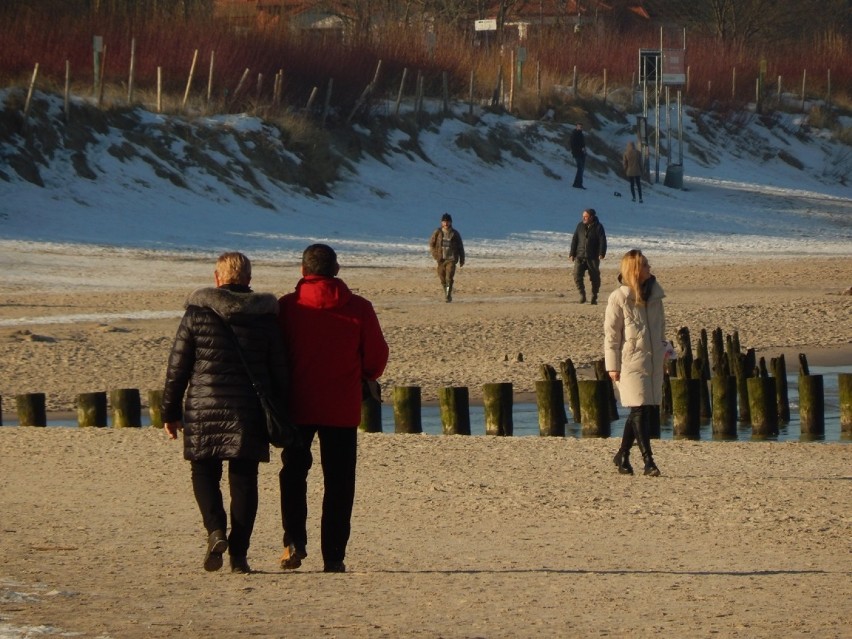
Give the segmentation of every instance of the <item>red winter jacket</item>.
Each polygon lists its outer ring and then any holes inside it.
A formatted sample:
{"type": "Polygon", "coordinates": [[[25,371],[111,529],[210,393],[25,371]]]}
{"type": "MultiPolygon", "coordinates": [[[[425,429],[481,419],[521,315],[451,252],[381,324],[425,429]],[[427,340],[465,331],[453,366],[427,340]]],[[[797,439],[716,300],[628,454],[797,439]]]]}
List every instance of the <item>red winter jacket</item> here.
{"type": "Polygon", "coordinates": [[[291,419],[295,424],[346,427],[357,427],[361,419],[362,379],[374,380],[381,376],[388,360],[389,350],[373,307],[368,300],[352,293],[343,281],[334,277],[307,275],[299,281],[294,292],[279,298],[279,321],[284,339],[291,371],[290,398],[291,419]]]}

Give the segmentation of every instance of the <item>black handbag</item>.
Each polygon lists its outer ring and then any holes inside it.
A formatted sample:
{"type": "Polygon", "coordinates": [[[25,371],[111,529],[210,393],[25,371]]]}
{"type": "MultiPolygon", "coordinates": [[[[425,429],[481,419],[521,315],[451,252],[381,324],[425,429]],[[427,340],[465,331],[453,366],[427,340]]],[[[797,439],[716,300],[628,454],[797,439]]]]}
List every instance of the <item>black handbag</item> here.
{"type": "Polygon", "coordinates": [[[298,429],[286,417],[275,403],[265,393],[255,377],[240,345],[235,332],[228,322],[216,310],[212,309],[219,318],[232,339],[233,344],[242,362],[264,412],[269,441],[274,447],[287,449],[301,446],[302,442],[298,429]]]}

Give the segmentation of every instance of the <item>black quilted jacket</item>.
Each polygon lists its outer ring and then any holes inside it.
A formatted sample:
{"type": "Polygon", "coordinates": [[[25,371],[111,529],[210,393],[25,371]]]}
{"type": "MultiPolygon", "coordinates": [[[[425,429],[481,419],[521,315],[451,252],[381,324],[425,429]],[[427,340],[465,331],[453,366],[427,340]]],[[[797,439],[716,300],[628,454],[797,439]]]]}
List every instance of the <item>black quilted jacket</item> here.
{"type": "Polygon", "coordinates": [[[269,462],[269,447],[264,414],[229,332],[213,309],[217,310],[233,328],[256,379],[263,385],[267,393],[284,401],[288,376],[282,341],[276,318],[278,306],[275,295],[254,293],[247,286],[227,285],[222,287],[199,289],[190,295],[169,358],[162,407],[162,418],[167,422],[182,419],[184,424],[184,457],[189,460],[243,458],[269,462]]]}

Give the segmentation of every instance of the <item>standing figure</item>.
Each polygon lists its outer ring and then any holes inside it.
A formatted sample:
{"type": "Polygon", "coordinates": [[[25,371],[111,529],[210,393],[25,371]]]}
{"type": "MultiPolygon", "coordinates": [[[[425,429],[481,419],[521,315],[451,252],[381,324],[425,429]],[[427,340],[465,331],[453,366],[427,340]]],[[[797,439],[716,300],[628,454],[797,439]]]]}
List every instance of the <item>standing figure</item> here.
{"type": "Polygon", "coordinates": [[[584,168],[586,156],[586,147],[582,124],[577,123],[575,129],[571,134],[570,143],[571,151],[576,163],[576,172],[573,187],[576,188],[585,189],[583,182],[584,168]]]}
{"type": "Polygon", "coordinates": [[[641,178],[642,170],[642,160],[640,151],[637,149],[634,142],[630,141],[627,144],[623,157],[623,164],[625,172],[630,184],[630,188],[633,202],[636,202],[636,189],[638,189],[639,203],[643,203],[642,194],[641,178]]]}
{"type": "Polygon", "coordinates": [[[202,567],[209,572],[221,569],[224,551],[229,551],[231,570],[238,573],[251,573],[247,556],[258,505],[258,465],[270,459],[266,418],[246,367],[250,366],[253,376],[269,397],[284,400],[287,390],[287,371],[283,345],[276,319],[278,304],[275,295],[255,293],[250,289],[251,267],[249,259],[241,253],[231,252],[219,256],[214,274],[215,288],[201,288],[190,295],[169,356],[162,406],[164,429],[169,438],[176,439],[178,431],[183,430],[184,456],[191,464],[192,487],[209,537],[202,567]],[[224,460],[228,461],[231,531],[227,536],[227,520],[220,484],[224,460]],[[241,358],[237,342],[245,360],[241,358]]]}
{"type": "Polygon", "coordinates": [[[579,303],[586,303],[586,298],[584,279],[585,274],[588,270],[592,289],[591,304],[596,305],[601,282],[600,273],[600,261],[605,258],[607,247],[605,229],[599,221],[595,209],[589,208],[582,212],[582,220],[578,223],[572,239],[569,258],[574,264],[573,276],[575,284],[580,294],[579,303]]]}
{"type": "Polygon", "coordinates": [[[302,275],[294,292],[279,298],[279,321],[292,374],[289,398],[292,421],[300,432],[303,445],[282,450],[282,468],[279,472],[284,551],[280,559],[281,569],[297,569],[307,556],[307,477],[313,462],[310,446],[318,434],[324,484],[321,524],[321,549],[325,572],[345,572],[344,560],[350,533],[355,490],[357,447],[357,428],[361,419],[362,383],[380,378],[387,363],[389,351],[374,309],[368,300],[352,293],[345,283],[336,277],[340,269],[335,251],[324,243],[306,247],[302,257],[302,275]]]}
{"type": "Polygon", "coordinates": [[[446,302],[452,302],[452,294],[456,264],[462,268],[465,263],[465,253],[462,238],[459,232],[453,228],[452,218],[449,213],[444,213],[441,218],[441,226],[434,231],[430,239],[430,251],[437,264],[437,270],[446,302]]]}
{"type": "Polygon", "coordinates": [[[630,410],[626,421],[621,445],[613,460],[620,474],[634,474],[628,458],[634,439],[644,459],[644,475],[659,476],[660,472],[653,459],[650,441],[651,421],[658,412],[662,399],[665,358],[667,343],[665,339],[664,291],[651,273],[649,262],[640,250],[630,250],[621,259],[619,279],[620,285],[609,297],[604,320],[604,339],[605,367],[614,383],[622,405],[630,410]]]}

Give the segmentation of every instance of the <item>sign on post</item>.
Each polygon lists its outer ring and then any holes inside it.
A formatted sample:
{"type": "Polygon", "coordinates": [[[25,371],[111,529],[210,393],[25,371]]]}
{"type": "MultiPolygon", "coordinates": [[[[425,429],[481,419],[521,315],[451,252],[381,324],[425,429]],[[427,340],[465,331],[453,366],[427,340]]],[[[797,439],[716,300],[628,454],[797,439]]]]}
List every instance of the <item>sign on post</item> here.
{"type": "Polygon", "coordinates": [[[491,19],[483,19],[475,20],[475,31],[497,31],[497,21],[495,17],[491,19]]]}

